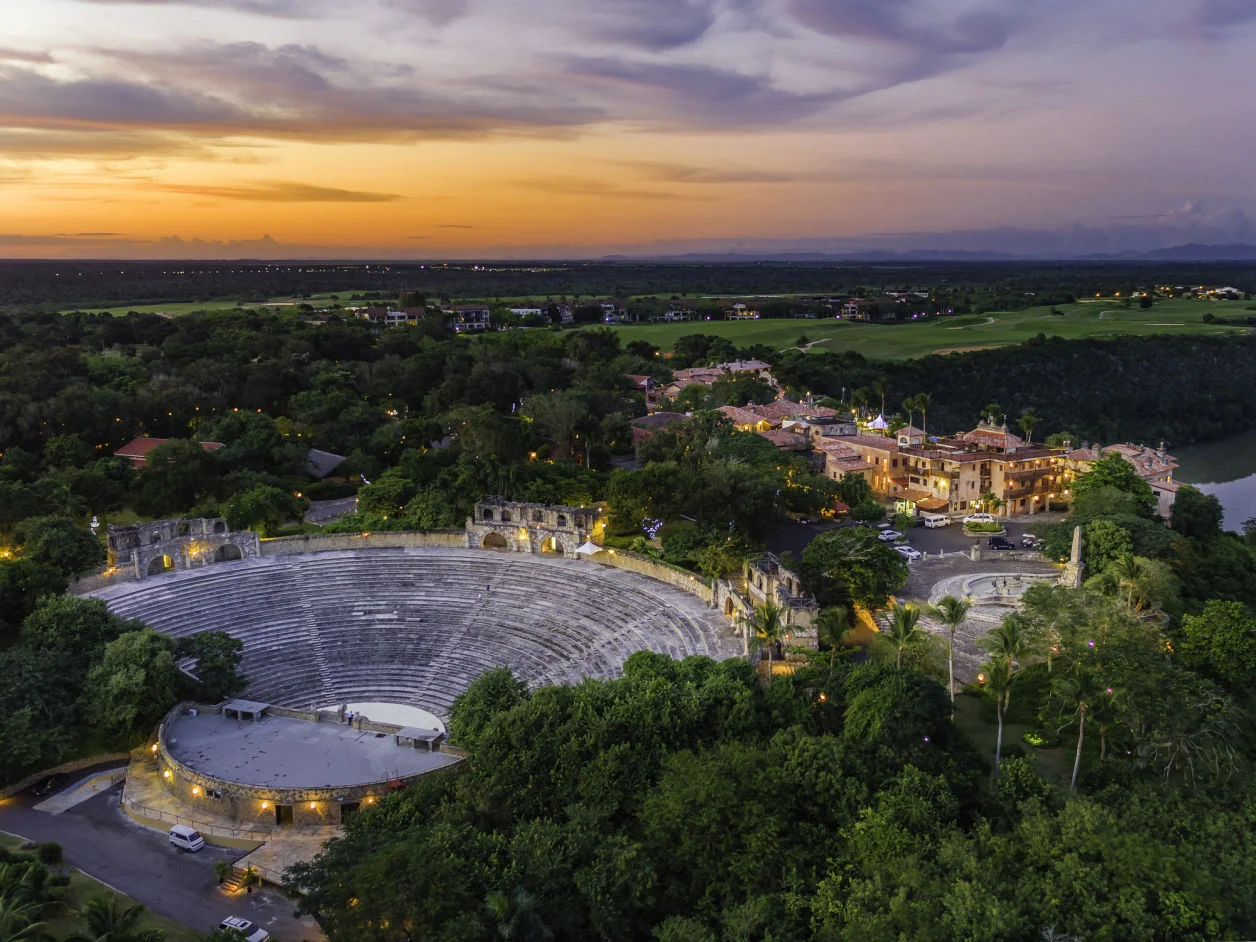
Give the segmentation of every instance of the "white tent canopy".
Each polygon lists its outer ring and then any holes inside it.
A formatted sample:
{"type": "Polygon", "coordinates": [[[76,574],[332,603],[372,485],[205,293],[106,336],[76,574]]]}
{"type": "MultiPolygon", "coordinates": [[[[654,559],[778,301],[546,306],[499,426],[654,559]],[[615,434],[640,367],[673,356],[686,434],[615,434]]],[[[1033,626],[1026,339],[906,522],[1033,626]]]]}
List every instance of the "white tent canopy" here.
{"type": "Polygon", "coordinates": [[[879,414],[873,421],[869,423],[868,427],[877,430],[884,430],[888,429],[889,425],[882,414],[879,414]]]}
{"type": "Polygon", "coordinates": [[[602,547],[595,544],[590,541],[587,541],[576,549],[575,553],[582,555],[589,556],[593,555],[604,550],[602,547]]]}

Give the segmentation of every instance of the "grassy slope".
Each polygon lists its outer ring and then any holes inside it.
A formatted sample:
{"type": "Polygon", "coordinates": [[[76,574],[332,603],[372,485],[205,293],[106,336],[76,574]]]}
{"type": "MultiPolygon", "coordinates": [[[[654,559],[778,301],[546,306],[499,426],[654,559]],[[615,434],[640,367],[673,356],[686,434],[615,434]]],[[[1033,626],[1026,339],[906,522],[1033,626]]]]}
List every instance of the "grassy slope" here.
{"type": "Polygon", "coordinates": [[[871,359],[905,359],[935,353],[1019,343],[1040,333],[1071,339],[1111,337],[1120,335],[1187,334],[1219,334],[1237,329],[1203,323],[1204,313],[1233,317],[1245,315],[1245,305],[1186,300],[1160,300],[1150,310],[1122,309],[1118,303],[1091,301],[1059,307],[1064,316],[1052,315],[1046,307],[1016,312],[958,316],[917,323],[887,325],[798,319],[778,320],[693,322],[680,324],[623,325],[612,328],[621,333],[625,342],[641,338],[669,350],[679,336],[698,332],[725,336],[740,347],[759,343],[778,348],[793,346],[801,335],[816,343],[812,350],[856,350],[871,359]]]}

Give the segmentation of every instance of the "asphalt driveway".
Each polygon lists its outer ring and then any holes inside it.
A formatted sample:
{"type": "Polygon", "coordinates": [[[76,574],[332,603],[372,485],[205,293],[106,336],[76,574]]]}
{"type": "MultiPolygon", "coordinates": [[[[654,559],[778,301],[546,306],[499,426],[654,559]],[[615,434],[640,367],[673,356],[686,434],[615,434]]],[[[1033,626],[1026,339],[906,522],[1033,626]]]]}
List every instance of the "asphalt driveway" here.
{"type": "Polygon", "coordinates": [[[211,931],[225,915],[240,915],[266,928],[277,942],[321,941],[325,936],[310,922],[293,918],[295,903],[269,888],[228,898],[218,891],[213,868],[216,859],[236,860],[246,852],[209,845],[195,855],[172,849],[165,834],[134,823],[120,809],[121,784],[55,816],[34,810],[25,794],[0,804],[0,830],[34,841],[55,841],[62,846],[66,862],[138,901],[156,913],[203,932],[211,931]]]}

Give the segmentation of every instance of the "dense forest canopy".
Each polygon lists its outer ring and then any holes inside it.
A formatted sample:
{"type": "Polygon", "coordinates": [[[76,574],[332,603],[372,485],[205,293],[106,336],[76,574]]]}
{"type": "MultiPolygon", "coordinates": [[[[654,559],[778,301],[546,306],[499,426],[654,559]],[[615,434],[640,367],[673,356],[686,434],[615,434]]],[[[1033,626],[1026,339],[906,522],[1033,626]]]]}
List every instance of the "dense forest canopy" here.
{"type": "Polygon", "coordinates": [[[37,311],[102,308],[130,304],[221,301],[260,302],[275,297],[304,297],[333,291],[347,300],[354,296],[396,299],[404,291],[421,292],[431,299],[538,297],[618,297],[708,294],[870,294],[889,289],[931,291],[957,308],[979,312],[1061,302],[1076,297],[1121,291],[1127,296],[1138,284],[1225,285],[1248,291],[1256,289],[1256,266],[1251,263],[1009,262],[743,262],[721,263],[607,261],[456,264],[395,261],[375,263],[216,261],[218,262],[0,261],[0,310],[37,311]]]}

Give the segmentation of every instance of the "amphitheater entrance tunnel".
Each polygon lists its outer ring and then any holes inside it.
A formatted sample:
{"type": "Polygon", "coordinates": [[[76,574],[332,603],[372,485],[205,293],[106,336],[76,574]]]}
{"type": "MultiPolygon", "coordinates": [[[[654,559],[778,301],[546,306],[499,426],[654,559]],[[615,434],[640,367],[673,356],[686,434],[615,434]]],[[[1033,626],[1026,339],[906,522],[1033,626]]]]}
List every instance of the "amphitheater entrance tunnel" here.
{"type": "Polygon", "coordinates": [[[232,544],[224,544],[216,549],[213,557],[215,562],[222,562],[240,560],[244,557],[241,550],[238,546],[232,544]]]}
{"type": "Polygon", "coordinates": [[[147,568],[147,575],[155,575],[167,572],[173,571],[175,567],[172,558],[168,555],[161,555],[152,559],[147,568]]]}
{"type": "Polygon", "coordinates": [[[482,545],[484,549],[497,550],[503,551],[508,549],[507,539],[499,533],[491,532],[486,534],[483,540],[482,545]]]}
{"type": "Polygon", "coordinates": [[[550,554],[565,555],[563,548],[556,538],[551,536],[542,540],[540,544],[540,549],[543,554],[550,554]]]}

